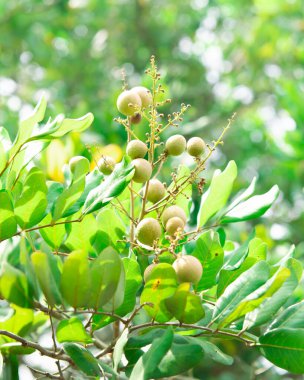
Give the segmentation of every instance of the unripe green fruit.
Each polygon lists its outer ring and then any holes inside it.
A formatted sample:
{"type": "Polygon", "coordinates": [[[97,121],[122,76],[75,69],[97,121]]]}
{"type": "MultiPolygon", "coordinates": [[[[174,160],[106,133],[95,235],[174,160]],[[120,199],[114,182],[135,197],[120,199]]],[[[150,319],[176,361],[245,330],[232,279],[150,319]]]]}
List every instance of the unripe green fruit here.
{"type": "Polygon", "coordinates": [[[146,218],[142,220],[141,220],[138,225],[136,229],[136,236],[139,242],[140,242],[145,245],[152,246],[153,246],[154,241],[156,241],[160,238],[161,234],[161,228],[160,224],[156,219],[150,218],[146,218]]]}
{"type": "Polygon", "coordinates": [[[133,159],[138,158],[143,158],[146,154],[148,150],[147,145],[143,142],[140,140],[131,140],[127,145],[126,151],[127,155],[133,159]]]}
{"type": "Polygon", "coordinates": [[[149,181],[149,184],[147,194],[147,199],[151,202],[156,203],[162,199],[166,194],[166,190],[164,185],[157,179],[153,179],[149,181]]]}
{"type": "Polygon", "coordinates": [[[169,155],[177,156],[182,154],[185,151],[186,147],[186,139],[183,137],[185,136],[179,135],[177,135],[179,134],[171,136],[166,142],[165,147],[169,155]]]}
{"type": "Polygon", "coordinates": [[[108,156],[102,156],[102,157],[98,162],[98,167],[101,172],[106,175],[108,175],[112,173],[115,167],[116,163],[114,159],[112,157],[108,156]]]}
{"type": "Polygon", "coordinates": [[[183,220],[186,225],[187,218],[186,214],[182,208],[176,205],[174,205],[169,207],[163,212],[162,219],[164,225],[165,227],[168,221],[168,220],[174,217],[178,217],[183,220]]]}
{"type": "Polygon", "coordinates": [[[90,165],[89,161],[86,157],[80,156],[74,156],[76,157],[72,157],[69,162],[69,166],[72,173],[75,174],[76,171],[79,167],[79,171],[80,169],[82,173],[85,173],[90,171],[90,165]]]}
{"type": "Polygon", "coordinates": [[[145,269],[144,274],[144,280],[145,284],[147,282],[152,271],[157,265],[158,264],[153,263],[151,264],[145,269]]]}
{"type": "Polygon", "coordinates": [[[200,262],[196,257],[189,255],[184,255],[176,260],[173,264],[173,267],[176,272],[178,280],[181,283],[186,282],[197,283],[201,279],[203,271],[203,268],[200,262]]]}
{"type": "Polygon", "coordinates": [[[198,137],[191,137],[187,143],[187,152],[192,156],[197,157],[201,156],[204,153],[205,149],[205,145],[206,147],[204,140],[198,137]]]}
{"type": "Polygon", "coordinates": [[[130,117],[130,120],[131,124],[139,124],[141,122],[142,118],[141,114],[140,113],[136,113],[130,117]]]}
{"type": "Polygon", "coordinates": [[[132,87],[131,91],[134,91],[140,96],[142,104],[142,108],[146,108],[150,106],[151,105],[153,100],[152,97],[151,91],[145,87],[141,86],[138,86],[133,88],[132,87]]]}
{"type": "Polygon", "coordinates": [[[185,221],[178,217],[172,217],[174,218],[170,218],[166,224],[166,231],[170,236],[174,236],[174,235],[177,231],[178,230],[183,230],[185,226],[185,221]]]}
{"type": "Polygon", "coordinates": [[[132,161],[134,165],[135,169],[135,174],[134,172],[133,180],[138,183],[144,183],[150,179],[152,172],[152,165],[146,160],[142,158],[138,158],[132,161]]]}
{"type": "Polygon", "coordinates": [[[125,90],[118,96],[117,103],[117,107],[119,111],[120,112],[126,116],[131,116],[135,114],[142,105],[141,99],[139,95],[134,91],[130,90],[125,90]]]}

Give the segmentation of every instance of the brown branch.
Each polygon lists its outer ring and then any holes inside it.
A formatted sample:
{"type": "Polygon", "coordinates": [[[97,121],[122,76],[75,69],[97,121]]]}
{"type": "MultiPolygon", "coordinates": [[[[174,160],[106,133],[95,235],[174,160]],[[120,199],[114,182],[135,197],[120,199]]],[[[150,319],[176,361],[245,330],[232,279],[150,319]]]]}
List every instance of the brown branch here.
{"type": "Polygon", "coordinates": [[[62,352],[55,352],[47,349],[43,347],[37,343],[26,340],[26,339],[15,334],[5,330],[0,330],[0,335],[3,335],[8,337],[22,344],[22,346],[27,347],[33,348],[41,353],[41,355],[47,356],[54,359],[57,359],[66,361],[70,363],[73,363],[71,359],[66,355],[61,353],[62,352]]]}

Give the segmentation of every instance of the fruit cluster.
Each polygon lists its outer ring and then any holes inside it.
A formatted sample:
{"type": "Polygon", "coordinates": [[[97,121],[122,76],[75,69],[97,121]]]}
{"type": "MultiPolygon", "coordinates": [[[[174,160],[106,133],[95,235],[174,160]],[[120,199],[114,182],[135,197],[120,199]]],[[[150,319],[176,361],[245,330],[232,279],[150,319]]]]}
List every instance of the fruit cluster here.
{"type": "MultiPolygon", "coordinates": [[[[117,98],[117,110],[127,118],[123,123],[128,133],[128,141],[126,149],[126,153],[132,161],[134,172],[131,184],[136,183],[142,184],[142,188],[139,192],[143,203],[143,212],[137,217],[132,216],[130,230],[135,229],[134,234],[130,233],[130,243],[142,249],[152,250],[156,253],[159,248],[164,230],[165,238],[171,242],[177,241],[182,238],[186,226],[187,216],[184,209],[173,203],[166,185],[156,178],[160,170],[151,178],[157,162],[164,160],[170,156],[178,156],[186,152],[193,157],[195,161],[199,162],[206,149],[205,141],[199,137],[192,137],[187,142],[183,135],[175,134],[168,138],[164,145],[164,150],[158,161],[154,161],[155,142],[160,141],[156,136],[160,130],[155,127],[157,117],[161,115],[156,113],[156,108],[159,104],[156,100],[155,86],[152,91],[142,86],[138,86],[128,90],[124,90],[117,98]],[[146,143],[135,137],[134,133],[130,133],[133,124],[139,124],[143,117],[147,120],[154,119],[154,123],[149,123],[152,130],[146,143]],[[151,202],[157,212],[151,215],[144,208],[146,202],[151,202]]],[[[173,267],[176,272],[178,281],[196,283],[200,280],[203,270],[201,263],[195,256],[177,254],[171,249],[174,258],[173,267]]],[[[106,175],[111,174],[115,167],[115,163],[112,158],[103,156],[98,163],[100,171],[106,175]]],[[[153,263],[146,268],[144,275],[145,281],[149,278],[149,274],[159,261],[159,256],[155,254],[153,263]]],[[[179,122],[181,119],[180,114],[177,114],[179,122]]]]}

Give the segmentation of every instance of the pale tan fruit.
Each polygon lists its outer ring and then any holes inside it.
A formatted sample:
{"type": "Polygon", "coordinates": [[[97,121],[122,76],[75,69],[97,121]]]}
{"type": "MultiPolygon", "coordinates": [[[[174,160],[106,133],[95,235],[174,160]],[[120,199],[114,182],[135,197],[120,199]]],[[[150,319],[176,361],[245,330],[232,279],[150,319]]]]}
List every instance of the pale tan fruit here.
{"type": "Polygon", "coordinates": [[[186,147],[186,140],[184,137],[184,136],[178,134],[170,137],[169,138],[166,142],[165,147],[168,154],[174,156],[178,156],[180,155],[185,151],[186,147]]]}
{"type": "Polygon", "coordinates": [[[141,86],[137,86],[133,88],[132,87],[131,91],[134,91],[140,96],[142,104],[142,108],[146,108],[150,106],[151,105],[153,100],[152,97],[151,91],[145,87],[141,86]]]}
{"type": "Polygon", "coordinates": [[[147,195],[147,199],[151,202],[156,203],[163,198],[166,194],[166,190],[164,184],[162,183],[157,179],[151,179],[149,182],[148,190],[147,195]]]}
{"type": "Polygon", "coordinates": [[[174,236],[174,235],[177,231],[178,230],[183,230],[185,226],[185,224],[184,220],[178,217],[173,217],[169,219],[166,224],[166,231],[170,236],[174,236]]]}
{"type": "Polygon", "coordinates": [[[205,144],[204,140],[198,137],[191,137],[187,143],[187,151],[191,156],[198,157],[202,155],[204,153],[206,145],[205,144]]]}
{"type": "Polygon", "coordinates": [[[113,171],[115,167],[116,163],[114,159],[112,157],[108,156],[102,156],[100,160],[98,162],[98,167],[101,172],[106,175],[110,175],[113,171]]]}
{"type": "Polygon", "coordinates": [[[132,161],[132,164],[133,162],[135,168],[135,172],[133,178],[134,181],[138,183],[144,183],[150,179],[152,172],[152,165],[146,160],[142,158],[138,158],[132,161]]]}
{"type": "Polygon", "coordinates": [[[74,156],[76,157],[72,157],[69,162],[70,169],[73,174],[75,174],[76,171],[79,167],[79,170],[83,173],[89,172],[90,170],[90,164],[89,160],[85,157],[81,156],[74,156]]]}
{"type": "Polygon", "coordinates": [[[189,255],[184,255],[176,260],[173,264],[173,267],[176,272],[178,280],[181,283],[185,282],[196,283],[201,279],[203,271],[203,268],[200,262],[196,257],[189,255]]]}
{"type": "Polygon", "coordinates": [[[151,264],[145,269],[144,274],[144,282],[147,282],[152,271],[157,265],[158,264],[153,263],[151,264]]]}
{"type": "Polygon", "coordinates": [[[127,155],[133,159],[138,158],[143,158],[146,154],[148,150],[147,145],[143,142],[140,140],[131,140],[127,145],[126,151],[127,155]]]}
{"type": "Polygon", "coordinates": [[[162,219],[164,225],[165,227],[168,221],[168,220],[174,217],[178,217],[183,220],[186,225],[187,218],[186,214],[182,208],[176,205],[174,205],[169,207],[163,212],[162,219]]]}
{"type": "Polygon", "coordinates": [[[142,220],[141,220],[137,226],[136,231],[136,236],[139,242],[145,245],[152,246],[153,246],[154,241],[156,241],[160,238],[161,234],[161,228],[160,224],[156,219],[150,218],[146,218],[142,220]]]}
{"type": "Polygon", "coordinates": [[[117,108],[120,112],[126,116],[131,116],[135,114],[141,108],[142,104],[140,96],[134,91],[130,90],[125,90],[118,96],[117,101],[117,108]]]}

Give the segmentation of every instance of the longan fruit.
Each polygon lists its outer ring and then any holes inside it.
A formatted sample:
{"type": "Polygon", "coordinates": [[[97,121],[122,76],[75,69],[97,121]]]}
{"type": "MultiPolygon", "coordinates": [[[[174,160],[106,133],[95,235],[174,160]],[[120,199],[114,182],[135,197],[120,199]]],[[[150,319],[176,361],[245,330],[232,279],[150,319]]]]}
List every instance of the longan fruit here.
{"type": "Polygon", "coordinates": [[[195,257],[191,255],[184,255],[177,259],[176,259],[174,263],[173,262],[173,267],[176,272],[178,280],[181,283],[185,282],[196,283],[201,279],[203,271],[203,269],[202,265],[199,260],[195,257]]]}
{"type": "Polygon", "coordinates": [[[181,135],[177,134],[168,138],[167,142],[166,140],[165,148],[168,154],[174,156],[178,156],[182,154],[185,151],[186,147],[186,139],[181,135]]]}
{"type": "Polygon", "coordinates": [[[139,242],[140,242],[145,245],[152,246],[153,246],[154,241],[157,241],[161,236],[161,226],[159,222],[155,219],[153,218],[146,218],[142,220],[141,220],[137,226],[136,231],[136,236],[139,242]]]}

